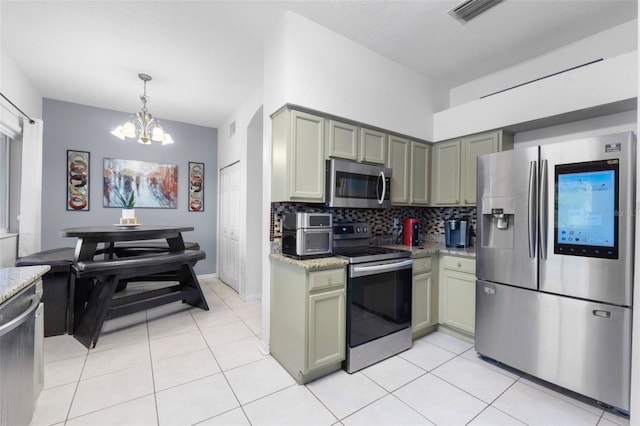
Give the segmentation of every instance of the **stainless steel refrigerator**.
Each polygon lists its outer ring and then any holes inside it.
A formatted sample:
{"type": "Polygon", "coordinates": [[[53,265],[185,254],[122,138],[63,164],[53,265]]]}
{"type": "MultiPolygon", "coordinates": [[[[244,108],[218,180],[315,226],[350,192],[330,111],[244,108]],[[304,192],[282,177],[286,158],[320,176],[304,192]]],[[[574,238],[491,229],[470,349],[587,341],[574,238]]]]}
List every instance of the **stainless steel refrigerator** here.
{"type": "Polygon", "coordinates": [[[634,240],[635,164],[635,135],[631,132],[518,149],[478,157],[477,178],[478,222],[477,226],[476,347],[478,353],[534,376],[627,412],[629,408],[634,240]]]}

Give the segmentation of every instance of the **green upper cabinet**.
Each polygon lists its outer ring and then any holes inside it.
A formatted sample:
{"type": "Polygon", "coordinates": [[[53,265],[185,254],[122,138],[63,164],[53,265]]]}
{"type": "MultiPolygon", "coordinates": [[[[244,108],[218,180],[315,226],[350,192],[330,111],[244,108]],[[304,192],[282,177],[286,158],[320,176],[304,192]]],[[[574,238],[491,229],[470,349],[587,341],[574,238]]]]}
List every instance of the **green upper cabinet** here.
{"type": "Polygon", "coordinates": [[[386,133],[331,119],[327,119],[327,132],[325,158],[336,157],[362,162],[385,165],[387,156],[387,137],[386,133]]]}
{"type": "Polygon", "coordinates": [[[476,164],[478,156],[490,153],[506,150],[513,148],[513,136],[509,133],[500,130],[470,136],[435,144],[433,148],[432,161],[432,182],[431,205],[436,206],[476,206],[476,164]]]}
{"type": "Polygon", "coordinates": [[[445,142],[434,144],[432,148],[432,180],[431,203],[434,206],[447,205],[458,205],[460,198],[460,140],[454,140],[445,142]]]}
{"type": "Polygon", "coordinates": [[[389,135],[388,140],[388,144],[387,167],[392,168],[391,191],[391,203],[397,205],[404,205],[409,204],[410,196],[410,140],[394,135],[389,135]]]}
{"type": "Polygon", "coordinates": [[[326,157],[335,157],[347,159],[356,161],[358,158],[358,132],[359,128],[357,126],[329,119],[327,122],[327,133],[326,137],[327,141],[326,152],[326,157]]]}
{"type": "Polygon", "coordinates": [[[324,146],[325,119],[320,116],[290,109],[282,109],[272,116],[272,183],[271,196],[273,202],[291,201],[302,202],[323,202],[325,181],[324,146]]]}
{"type": "Polygon", "coordinates": [[[359,136],[359,152],[358,161],[386,165],[386,152],[387,154],[386,134],[382,132],[365,128],[360,128],[359,136]]]}
{"type": "Polygon", "coordinates": [[[410,198],[409,202],[411,205],[422,206],[428,206],[430,190],[429,186],[430,166],[429,162],[430,148],[428,144],[415,141],[411,141],[410,154],[411,171],[410,174],[410,198]]]}

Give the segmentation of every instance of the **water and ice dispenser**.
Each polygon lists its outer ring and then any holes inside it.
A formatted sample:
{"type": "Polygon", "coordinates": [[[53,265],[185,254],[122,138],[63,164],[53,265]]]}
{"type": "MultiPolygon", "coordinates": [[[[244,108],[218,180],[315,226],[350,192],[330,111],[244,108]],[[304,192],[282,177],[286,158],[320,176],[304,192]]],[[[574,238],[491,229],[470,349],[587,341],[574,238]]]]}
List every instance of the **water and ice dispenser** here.
{"type": "Polygon", "coordinates": [[[482,240],[481,244],[485,247],[512,249],[514,241],[514,225],[515,201],[514,197],[484,197],[482,205],[481,218],[483,227],[482,240]]]}

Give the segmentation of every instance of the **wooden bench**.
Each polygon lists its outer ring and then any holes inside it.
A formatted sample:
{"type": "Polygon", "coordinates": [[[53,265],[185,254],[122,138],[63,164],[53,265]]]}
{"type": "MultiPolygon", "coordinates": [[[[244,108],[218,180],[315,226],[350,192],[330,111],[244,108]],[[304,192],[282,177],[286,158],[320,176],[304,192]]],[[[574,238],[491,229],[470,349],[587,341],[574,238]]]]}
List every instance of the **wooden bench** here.
{"type": "Polygon", "coordinates": [[[180,300],[191,305],[205,310],[209,309],[193,269],[197,261],[207,258],[202,250],[183,250],[185,251],[167,252],[113,259],[96,259],[88,261],[81,261],[72,266],[72,280],[78,280],[78,285],[84,284],[79,280],[95,279],[95,286],[85,303],[75,303],[75,313],[74,337],[89,349],[95,347],[104,322],[108,319],[147,309],[167,303],[180,300]],[[178,284],[140,293],[114,298],[116,288],[121,280],[138,281],[154,281],[153,274],[174,273],[174,279],[178,284]]]}
{"type": "MultiPolygon", "coordinates": [[[[141,241],[132,241],[116,242],[102,249],[98,250],[96,254],[104,254],[106,258],[112,259],[114,256],[119,258],[169,252],[170,248],[166,240],[145,240],[141,241]]],[[[169,281],[176,280],[175,274],[171,273],[162,273],[147,277],[137,277],[127,280],[120,280],[115,292],[120,292],[127,288],[128,282],[153,281],[169,281]]],[[[185,250],[201,250],[198,242],[184,242],[184,246],[185,250]]]]}
{"type": "Polygon", "coordinates": [[[52,268],[43,276],[43,294],[42,298],[45,307],[44,312],[44,336],[46,337],[63,334],[67,331],[68,299],[71,269],[74,259],[74,247],[65,247],[43,251],[22,257],[17,259],[15,265],[19,266],[48,265],[52,268]]]}

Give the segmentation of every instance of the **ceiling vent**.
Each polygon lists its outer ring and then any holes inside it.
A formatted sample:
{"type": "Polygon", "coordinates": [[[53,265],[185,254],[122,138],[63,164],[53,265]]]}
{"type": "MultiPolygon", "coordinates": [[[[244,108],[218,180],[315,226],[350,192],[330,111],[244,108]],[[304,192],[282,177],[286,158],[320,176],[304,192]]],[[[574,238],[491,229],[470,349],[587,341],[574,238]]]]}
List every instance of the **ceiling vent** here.
{"type": "Polygon", "coordinates": [[[492,7],[502,2],[502,0],[466,0],[453,8],[448,13],[463,24],[483,13],[492,7]]]}

